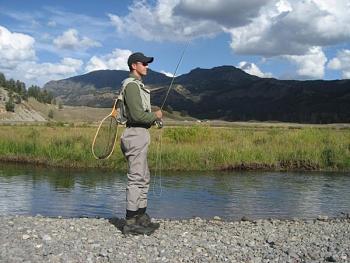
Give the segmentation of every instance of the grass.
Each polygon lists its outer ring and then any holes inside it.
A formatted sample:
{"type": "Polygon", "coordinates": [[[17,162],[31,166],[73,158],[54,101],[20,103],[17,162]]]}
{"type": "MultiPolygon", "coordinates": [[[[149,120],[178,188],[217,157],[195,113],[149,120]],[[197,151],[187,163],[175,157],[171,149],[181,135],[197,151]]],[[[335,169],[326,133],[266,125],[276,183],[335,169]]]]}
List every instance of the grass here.
{"type": "MultiPolygon", "coordinates": [[[[162,130],[150,129],[152,142],[149,151],[149,161],[150,169],[154,169],[161,164],[162,170],[228,170],[233,169],[256,170],[331,170],[336,171],[343,170],[350,171],[350,129],[337,129],[324,126],[316,127],[297,127],[285,126],[259,127],[245,126],[223,127],[211,127],[205,123],[186,127],[166,127],[162,130]],[[160,151],[161,163],[156,159],[160,151]]],[[[20,126],[2,125],[0,129],[0,160],[33,163],[51,166],[88,168],[93,167],[122,170],[126,170],[126,162],[119,148],[119,140],[111,159],[102,161],[94,159],[91,153],[91,144],[96,127],[85,125],[75,126],[71,124],[67,126],[58,123],[38,126],[24,125],[20,126]]]]}

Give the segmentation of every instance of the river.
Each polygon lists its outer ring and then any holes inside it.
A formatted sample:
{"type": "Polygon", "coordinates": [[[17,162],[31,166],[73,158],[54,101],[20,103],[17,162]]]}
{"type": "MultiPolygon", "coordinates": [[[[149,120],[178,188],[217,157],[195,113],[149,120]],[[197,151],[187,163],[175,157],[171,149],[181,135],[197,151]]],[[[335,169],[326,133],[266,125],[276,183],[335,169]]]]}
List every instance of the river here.
{"type": "MultiPolygon", "coordinates": [[[[344,213],[350,213],[350,174],[338,172],[242,172],[163,172],[162,176],[153,176],[149,193],[149,202],[148,211],[153,218],[190,218],[195,217],[210,218],[216,216],[229,220],[237,220],[244,216],[253,219],[276,218],[280,219],[301,218],[305,219],[314,218],[320,215],[331,217],[340,216],[344,213]]],[[[0,215],[38,215],[56,217],[123,217],[125,213],[125,196],[126,178],[125,174],[116,172],[96,170],[83,171],[48,168],[40,168],[31,166],[0,164],[0,215]]]]}

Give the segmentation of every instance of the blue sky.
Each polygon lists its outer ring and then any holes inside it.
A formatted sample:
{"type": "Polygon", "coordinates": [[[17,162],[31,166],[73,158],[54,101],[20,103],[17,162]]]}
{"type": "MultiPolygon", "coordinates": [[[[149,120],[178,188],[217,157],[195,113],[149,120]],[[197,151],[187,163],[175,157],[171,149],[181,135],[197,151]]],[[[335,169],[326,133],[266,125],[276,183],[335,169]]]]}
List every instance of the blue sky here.
{"type": "Polygon", "coordinates": [[[46,81],[61,79],[100,69],[127,69],[126,59],[133,52],[140,51],[156,59],[151,65],[152,70],[172,74],[184,47],[189,42],[185,56],[177,75],[186,73],[195,68],[210,68],[223,65],[230,65],[238,67],[253,75],[283,79],[341,79],[350,78],[350,0],[251,0],[247,1],[235,0],[146,0],[124,1],[110,0],[88,1],[60,1],[36,0],[30,1],[8,0],[0,0],[0,70],[6,77],[22,80],[28,85],[35,84],[42,86],[46,81]]]}

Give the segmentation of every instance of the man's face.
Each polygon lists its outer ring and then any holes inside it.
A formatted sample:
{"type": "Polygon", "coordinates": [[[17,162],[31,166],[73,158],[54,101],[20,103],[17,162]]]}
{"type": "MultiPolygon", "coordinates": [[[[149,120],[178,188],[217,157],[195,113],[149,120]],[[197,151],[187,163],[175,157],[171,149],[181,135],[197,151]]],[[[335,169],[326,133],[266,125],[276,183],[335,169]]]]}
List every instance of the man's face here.
{"type": "Polygon", "coordinates": [[[132,64],[132,66],[133,68],[139,76],[146,76],[147,74],[148,64],[146,63],[140,62],[139,62],[132,64]]]}

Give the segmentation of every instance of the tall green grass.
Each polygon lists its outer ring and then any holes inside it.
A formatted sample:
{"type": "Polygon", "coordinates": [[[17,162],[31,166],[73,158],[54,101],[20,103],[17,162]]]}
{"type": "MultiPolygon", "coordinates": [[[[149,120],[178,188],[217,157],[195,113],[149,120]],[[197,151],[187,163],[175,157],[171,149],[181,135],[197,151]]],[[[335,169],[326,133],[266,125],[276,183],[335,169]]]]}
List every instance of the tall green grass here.
{"type": "MultiPolygon", "coordinates": [[[[226,127],[218,128],[199,125],[188,127],[166,127],[162,130],[150,129],[152,142],[149,151],[149,164],[151,169],[173,170],[203,170],[236,169],[294,170],[350,170],[350,129],[344,129],[340,130],[328,128],[305,128],[295,129],[280,127],[274,128],[226,127]]],[[[119,147],[119,140],[111,159],[102,161],[94,159],[91,153],[91,144],[96,127],[83,126],[77,127],[57,126],[0,126],[0,160],[7,161],[27,162],[53,166],[68,167],[98,167],[108,169],[125,170],[127,166],[119,147]]]]}

